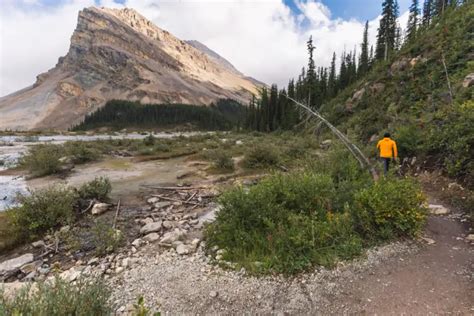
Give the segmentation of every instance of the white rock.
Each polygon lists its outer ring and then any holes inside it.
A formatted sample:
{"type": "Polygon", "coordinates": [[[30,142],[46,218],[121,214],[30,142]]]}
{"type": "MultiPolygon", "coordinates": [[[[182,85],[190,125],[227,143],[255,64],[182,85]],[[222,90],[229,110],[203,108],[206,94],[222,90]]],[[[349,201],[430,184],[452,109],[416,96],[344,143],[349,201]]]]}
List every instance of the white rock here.
{"type": "Polygon", "coordinates": [[[153,242],[159,240],[160,238],[159,234],[155,232],[151,233],[150,233],[143,237],[143,241],[144,240],[148,242],[153,242]]]}
{"type": "Polygon", "coordinates": [[[244,143],[240,140],[238,140],[234,143],[237,145],[241,145],[244,143]]]}
{"type": "Polygon", "coordinates": [[[428,244],[430,245],[433,244],[437,243],[434,241],[436,240],[434,240],[430,238],[425,237],[421,237],[422,240],[428,244]]]}
{"type": "Polygon", "coordinates": [[[445,207],[442,205],[430,204],[429,207],[430,213],[436,215],[444,215],[450,213],[450,210],[445,207]]]}
{"type": "Polygon", "coordinates": [[[130,266],[130,258],[124,258],[122,261],[122,267],[126,268],[130,266]]]}
{"type": "Polygon", "coordinates": [[[156,222],[149,223],[142,227],[140,231],[141,234],[148,234],[148,233],[160,231],[162,226],[162,222],[160,221],[156,222]]]}
{"type": "Polygon", "coordinates": [[[469,234],[466,238],[466,240],[470,241],[474,241],[474,234],[469,234]]]}
{"type": "Polygon", "coordinates": [[[146,201],[150,204],[154,204],[158,202],[159,200],[160,199],[156,197],[152,197],[150,198],[146,201]]]}
{"type": "Polygon", "coordinates": [[[153,205],[158,209],[165,208],[171,205],[172,204],[171,202],[163,201],[162,202],[158,202],[153,205]]]}
{"type": "Polygon", "coordinates": [[[163,222],[163,227],[167,229],[170,229],[174,227],[175,226],[173,221],[167,221],[167,220],[163,222]]]}
{"type": "Polygon", "coordinates": [[[2,273],[9,272],[13,271],[31,262],[34,260],[34,255],[30,253],[28,253],[21,256],[11,259],[4,261],[0,264],[0,274],[2,273]]]}
{"type": "Polygon", "coordinates": [[[118,274],[122,273],[124,270],[124,268],[122,267],[118,267],[115,269],[115,273],[118,274]]]}
{"type": "Polygon", "coordinates": [[[163,237],[160,241],[160,243],[171,244],[176,241],[180,239],[183,235],[184,237],[185,232],[184,230],[177,228],[175,230],[165,233],[163,237]]]}
{"type": "Polygon", "coordinates": [[[133,247],[134,246],[135,248],[139,248],[141,244],[141,240],[142,239],[138,238],[136,239],[131,243],[133,247]]]}
{"type": "Polygon", "coordinates": [[[91,211],[91,214],[94,215],[99,215],[107,211],[108,210],[110,205],[106,203],[95,203],[91,211]]]}
{"type": "Polygon", "coordinates": [[[99,263],[99,259],[96,257],[92,258],[87,262],[87,265],[97,265],[99,263]]]}
{"type": "Polygon", "coordinates": [[[74,267],[70,269],[63,272],[59,275],[59,277],[68,282],[72,282],[76,280],[81,274],[82,269],[80,268],[82,267],[74,267]]]}
{"type": "Polygon", "coordinates": [[[211,298],[216,298],[218,296],[218,292],[216,291],[211,291],[209,295],[210,295],[211,298]]]}
{"type": "Polygon", "coordinates": [[[145,225],[151,223],[155,222],[154,221],[153,218],[149,217],[146,217],[148,218],[143,219],[139,222],[141,222],[141,224],[145,225]]]}
{"type": "Polygon", "coordinates": [[[176,250],[177,254],[182,255],[189,254],[190,252],[189,246],[188,246],[184,244],[179,244],[176,248],[176,250]]]}
{"type": "Polygon", "coordinates": [[[44,241],[43,240],[39,240],[39,241],[34,242],[31,244],[34,248],[38,248],[45,247],[46,245],[44,241]]]}

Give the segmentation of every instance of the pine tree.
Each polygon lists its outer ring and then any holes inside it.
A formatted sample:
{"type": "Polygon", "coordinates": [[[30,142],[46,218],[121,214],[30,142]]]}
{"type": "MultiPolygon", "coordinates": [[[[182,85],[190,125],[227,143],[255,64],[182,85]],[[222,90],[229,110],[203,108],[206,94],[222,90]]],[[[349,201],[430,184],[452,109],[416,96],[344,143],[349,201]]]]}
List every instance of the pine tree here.
{"type": "Polygon", "coordinates": [[[435,0],[434,7],[433,5],[432,11],[434,16],[441,16],[445,11],[448,5],[448,0],[435,0]]]}
{"type": "Polygon", "coordinates": [[[395,45],[394,49],[399,51],[403,43],[402,28],[398,25],[396,30],[395,45]]]}
{"type": "Polygon", "coordinates": [[[395,47],[397,28],[398,4],[396,0],[385,0],[382,4],[382,16],[378,30],[377,39],[376,52],[376,60],[387,60],[391,54],[395,47]]]}
{"type": "Polygon", "coordinates": [[[316,70],[313,55],[315,48],[313,45],[312,37],[311,35],[307,43],[307,47],[309,58],[308,62],[307,77],[306,75],[307,81],[306,80],[307,91],[308,95],[307,96],[309,100],[308,101],[309,104],[313,103],[316,95],[317,95],[316,79],[316,70]]]}
{"type": "Polygon", "coordinates": [[[369,66],[369,57],[368,36],[368,29],[369,25],[368,21],[366,21],[363,34],[363,40],[361,46],[361,54],[359,60],[358,73],[359,77],[362,76],[367,73],[369,66]]]}
{"type": "Polygon", "coordinates": [[[335,96],[337,92],[336,72],[336,54],[334,51],[329,72],[328,85],[328,94],[331,98],[335,96]]]}
{"type": "Polygon", "coordinates": [[[423,26],[426,26],[430,24],[432,17],[432,9],[433,5],[432,0],[425,0],[423,8],[423,13],[422,22],[423,26]]]}
{"type": "Polygon", "coordinates": [[[369,69],[371,68],[374,62],[374,50],[373,45],[371,45],[369,57],[369,69]]]}
{"type": "Polygon", "coordinates": [[[417,0],[412,0],[412,3],[409,9],[409,17],[406,32],[406,37],[408,42],[413,41],[413,40],[416,36],[417,29],[419,20],[419,1],[417,0]]]}

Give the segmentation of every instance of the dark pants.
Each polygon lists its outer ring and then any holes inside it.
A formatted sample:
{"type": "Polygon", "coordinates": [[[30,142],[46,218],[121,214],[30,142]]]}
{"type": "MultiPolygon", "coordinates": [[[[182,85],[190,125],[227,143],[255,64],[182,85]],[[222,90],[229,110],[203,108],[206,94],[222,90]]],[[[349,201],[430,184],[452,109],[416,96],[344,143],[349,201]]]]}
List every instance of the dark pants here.
{"type": "Polygon", "coordinates": [[[388,172],[390,164],[391,158],[380,158],[383,160],[384,170],[384,174],[385,176],[388,172]]]}

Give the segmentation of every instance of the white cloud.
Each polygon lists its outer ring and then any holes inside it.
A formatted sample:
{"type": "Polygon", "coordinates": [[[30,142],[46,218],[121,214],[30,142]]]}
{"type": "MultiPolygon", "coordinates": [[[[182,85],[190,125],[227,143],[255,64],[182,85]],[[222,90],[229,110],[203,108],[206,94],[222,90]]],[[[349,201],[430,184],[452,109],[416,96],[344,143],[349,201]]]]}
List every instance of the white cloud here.
{"type": "MultiPolygon", "coordinates": [[[[295,16],[282,0],[183,0],[179,1],[161,0],[127,0],[125,5],[134,8],[158,25],[180,38],[199,40],[233,63],[241,72],[268,83],[286,84],[289,78],[296,76],[307,61],[306,46],[307,39],[311,34],[317,48],[315,57],[317,66],[328,66],[334,50],[339,58],[343,50],[352,50],[360,45],[364,21],[333,19],[328,8],[316,0],[298,1],[297,5],[302,14],[295,16]]],[[[94,0],[69,0],[55,8],[39,8],[33,0],[22,0],[23,5],[18,5],[19,1],[2,0],[0,19],[0,95],[5,95],[33,83],[36,75],[53,67],[59,57],[67,53],[70,37],[75,27],[78,11],[84,7],[93,5],[94,0]],[[35,7],[29,10],[27,3],[35,7]]],[[[378,23],[377,19],[371,22],[369,31],[370,39],[374,42],[378,23]]],[[[120,6],[112,0],[103,0],[101,5],[112,6],[120,6]]]]}

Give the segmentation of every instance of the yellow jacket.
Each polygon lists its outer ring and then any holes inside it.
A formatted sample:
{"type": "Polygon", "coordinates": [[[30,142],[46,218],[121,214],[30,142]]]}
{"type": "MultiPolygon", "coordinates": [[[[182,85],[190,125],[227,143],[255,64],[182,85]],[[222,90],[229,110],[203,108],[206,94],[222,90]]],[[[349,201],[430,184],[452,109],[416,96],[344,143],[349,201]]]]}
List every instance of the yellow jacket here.
{"type": "Polygon", "coordinates": [[[377,147],[378,148],[380,153],[380,157],[385,158],[390,158],[395,157],[395,159],[398,155],[396,142],[389,138],[390,137],[386,137],[384,138],[378,142],[377,147]]]}

